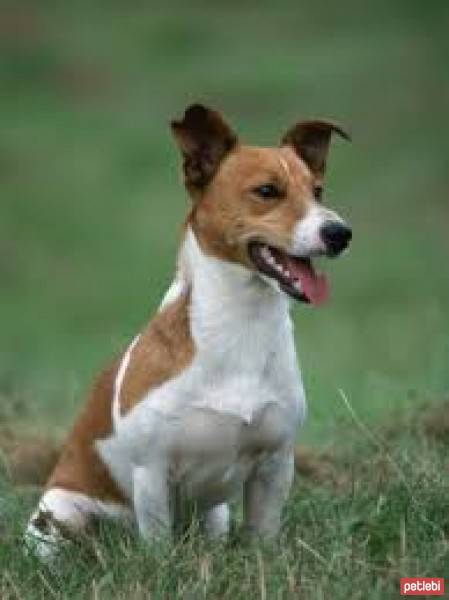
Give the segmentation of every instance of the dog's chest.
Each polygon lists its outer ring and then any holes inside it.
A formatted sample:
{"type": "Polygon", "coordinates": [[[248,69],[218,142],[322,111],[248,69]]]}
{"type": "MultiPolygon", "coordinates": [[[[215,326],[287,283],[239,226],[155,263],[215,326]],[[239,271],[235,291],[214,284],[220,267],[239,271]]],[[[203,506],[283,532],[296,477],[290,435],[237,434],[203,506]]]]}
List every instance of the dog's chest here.
{"type": "Polygon", "coordinates": [[[304,396],[294,348],[291,323],[284,302],[273,300],[273,293],[262,297],[259,288],[250,287],[236,298],[230,294],[216,292],[213,298],[202,293],[197,301],[193,298],[190,317],[192,335],[196,351],[192,363],[179,375],[147,393],[129,413],[115,420],[113,435],[97,444],[101,455],[121,488],[132,494],[132,466],[154,462],[167,463],[172,479],[183,486],[192,496],[199,498],[224,498],[246,478],[256,462],[265,454],[273,452],[283,444],[294,438],[296,427],[304,412],[304,396]]]}
{"type": "Polygon", "coordinates": [[[99,444],[100,452],[120,486],[131,496],[132,490],[132,467],[157,461],[168,463],[171,480],[182,487],[188,497],[212,503],[221,501],[233,495],[258,461],[266,454],[274,451],[294,435],[298,412],[296,406],[276,388],[276,381],[263,373],[223,372],[218,373],[205,372],[199,361],[181,376],[152,392],[130,413],[123,419],[112,436],[99,444]]]}

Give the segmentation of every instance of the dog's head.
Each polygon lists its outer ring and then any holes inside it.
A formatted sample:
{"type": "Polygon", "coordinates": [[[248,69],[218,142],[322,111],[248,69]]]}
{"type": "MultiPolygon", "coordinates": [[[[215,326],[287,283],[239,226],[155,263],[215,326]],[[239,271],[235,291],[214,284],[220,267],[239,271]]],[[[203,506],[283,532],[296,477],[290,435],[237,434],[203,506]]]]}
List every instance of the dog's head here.
{"type": "Polygon", "coordinates": [[[185,184],[192,198],[193,205],[189,221],[203,251],[212,256],[243,265],[277,286],[295,299],[316,304],[321,302],[327,297],[327,285],[325,277],[316,273],[312,264],[312,258],[321,255],[336,256],[346,248],[352,236],[350,228],[337,214],[322,204],[323,184],[327,156],[332,134],[336,133],[348,140],[347,134],[340,128],[329,122],[317,120],[298,122],[285,134],[279,147],[268,148],[243,145],[218,113],[200,105],[193,105],[187,109],[182,119],[171,123],[172,130],[182,154],[185,184]]]}

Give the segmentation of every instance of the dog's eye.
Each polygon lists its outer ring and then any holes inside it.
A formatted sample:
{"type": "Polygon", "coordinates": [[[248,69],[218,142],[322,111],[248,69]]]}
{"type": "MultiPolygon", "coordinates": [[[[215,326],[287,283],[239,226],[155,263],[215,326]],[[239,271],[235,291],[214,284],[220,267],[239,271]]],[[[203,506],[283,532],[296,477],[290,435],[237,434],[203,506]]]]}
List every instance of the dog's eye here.
{"type": "Polygon", "coordinates": [[[264,184],[254,188],[253,191],[256,195],[265,200],[280,198],[282,196],[282,192],[276,185],[272,184],[264,184]]]}
{"type": "Polygon", "coordinates": [[[313,188],[313,193],[314,197],[317,201],[321,201],[322,200],[323,192],[323,186],[321,185],[315,185],[313,188]]]}

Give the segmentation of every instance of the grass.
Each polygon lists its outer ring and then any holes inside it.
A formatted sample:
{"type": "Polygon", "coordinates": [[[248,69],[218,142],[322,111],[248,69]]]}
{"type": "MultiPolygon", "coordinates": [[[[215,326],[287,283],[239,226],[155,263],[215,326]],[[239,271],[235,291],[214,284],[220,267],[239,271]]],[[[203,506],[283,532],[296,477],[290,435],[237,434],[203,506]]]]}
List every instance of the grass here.
{"type": "MultiPolygon", "coordinates": [[[[352,130],[354,144],[335,143],[330,159],[325,198],[351,221],[355,234],[351,253],[328,266],[334,296],[327,307],[314,311],[295,305],[293,314],[309,403],[309,418],[301,438],[312,446],[338,448],[347,435],[349,415],[337,391],[342,388],[369,429],[413,410],[418,400],[430,407],[449,392],[449,341],[447,255],[449,123],[447,116],[449,73],[447,68],[449,4],[436,0],[427,6],[416,0],[335,3],[262,2],[207,4],[199,0],[187,3],[95,3],[5,2],[0,11],[0,130],[0,426],[59,439],[73,418],[94,372],[131,338],[157,306],[173,272],[178,230],[188,202],[179,182],[179,161],[166,124],[189,103],[199,99],[223,110],[245,140],[272,145],[295,119],[313,116],[333,117],[352,130]]],[[[133,594],[132,586],[151,584],[155,597],[181,592],[185,597],[202,595],[208,568],[213,574],[206,586],[208,596],[243,595],[248,586],[263,597],[261,572],[268,586],[267,597],[291,593],[288,586],[300,585],[310,597],[369,597],[395,595],[398,572],[433,572],[444,548],[446,480],[439,470],[445,453],[411,437],[396,457],[413,493],[437,529],[419,519],[408,489],[395,477],[384,480],[381,493],[367,472],[358,473],[353,492],[308,486],[289,504],[282,550],[208,548],[197,535],[174,549],[161,549],[161,568],[150,552],[119,535],[103,542],[100,559],[62,571],[61,581],[23,561],[16,541],[33,497],[2,484],[0,526],[7,525],[0,547],[4,567],[3,594],[31,597],[69,589],[74,596],[133,594]],[[355,518],[381,529],[380,564],[366,541],[371,526],[349,527],[355,518]],[[298,535],[324,558],[326,565],[297,543],[298,535]],[[405,536],[404,557],[398,549],[405,536]]],[[[364,438],[347,449],[349,461],[360,462],[370,441],[364,438]]]]}
{"type": "Polygon", "coordinates": [[[302,469],[285,512],[281,539],[275,544],[252,544],[240,536],[236,528],[228,543],[209,543],[194,524],[185,537],[173,544],[147,545],[128,532],[103,524],[97,537],[87,539],[78,547],[69,547],[55,568],[50,569],[23,555],[20,544],[22,522],[30,509],[36,492],[26,487],[13,489],[3,479],[0,509],[5,524],[0,552],[0,596],[2,600],[50,598],[70,599],[147,598],[280,598],[385,599],[399,597],[399,577],[416,576],[449,577],[449,514],[447,510],[449,417],[449,403],[441,409],[421,410],[412,418],[400,420],[393,426],[374,432],[356,426],[345,431],[346,443],[325,454],[316,455],[309,470],[302,469]]]}

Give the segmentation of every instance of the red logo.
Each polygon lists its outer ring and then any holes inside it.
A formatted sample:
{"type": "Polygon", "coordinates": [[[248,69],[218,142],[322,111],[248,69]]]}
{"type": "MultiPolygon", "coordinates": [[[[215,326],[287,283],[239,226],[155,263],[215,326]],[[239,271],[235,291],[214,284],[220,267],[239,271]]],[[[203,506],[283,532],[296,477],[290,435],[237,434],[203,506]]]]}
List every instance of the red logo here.
{"type": "Polygon", "coordinates": [[[426,577],[422,578],[400,578],[400,594],[407,596],[442,596],[444,593],[444,578],[433,578],[426,577]]]}

